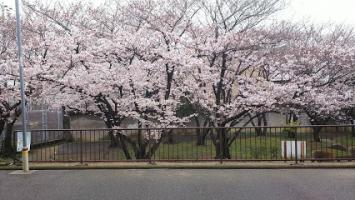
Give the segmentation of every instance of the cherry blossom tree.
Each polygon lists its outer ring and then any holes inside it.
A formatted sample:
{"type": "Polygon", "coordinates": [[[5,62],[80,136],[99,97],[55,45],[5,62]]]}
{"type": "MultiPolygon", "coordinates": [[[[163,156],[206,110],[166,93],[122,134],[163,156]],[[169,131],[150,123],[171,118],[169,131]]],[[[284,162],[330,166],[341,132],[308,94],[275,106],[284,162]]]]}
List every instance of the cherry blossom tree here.
{"type": "Polygon", "coordinates": [[[14,151],[11,144],[12,138],[12,128],[17,119],[21,113],[19,107],[20,103],[19,96],[14,84],[17,79],[16,76],[17,72],[14,67],[17,59],[16,55],[15,33],[15,29],[12,25],[15,19],[11,16],[9,10],[3,5],[1,6],[3,7],[0,19],[0,28],[1,32],[0,37],[0,81],[1,79],[0,86],[0,136],[5,132],[3,143],[2,147],[1,152],[8,156],[14,151]]]}
{"type": "MultiPolygon", "coordinates": [[[[0,37],[0,135],[5,134],[1,151],[6,156],[13,156],[14,150],[12,145],[13,137],[13,126],[22,113],[20,106],[21,102],[20,98],[19,85],[18,58],[17,55],[15,17],[12,15],[10,10],[3,9],[0,18],[0,28],[1,32],[0,37]]],[[[36,96],[36,93],[42,89],[40,84],[32,79],[30,74],[26,74],[25,81],[26,79],[26,89],[25,93],[27,97],[36,96]]],[[[29,42],[27,37],[23,42],[27,46],[29,42]]]]}
{"type": "MultiPolygon", "coordinates": [[[[181,10],[177,7],[173,10],[167,5],[173,2],[166,1],[164,5],[155,1],[150,1],[151,7],[144,8],[138,4],[144,2],[135,2],[128,8],[135,8],[135,13],[131,10],[134,17],[145,22],[138,28],[113,31],[109,29],[94,31],[71,21],[74,26],[65,26],[70,34],[56,35],[52,38],[47,38],[46,42],[42,42],[42,46],[47,48],[45,62],[41,59],[37,61],[38,66],[33,66],[41,69],[37,75],[40,80],[49,82],[63,93],[67,93],[74,96],[72,104],[66,102],[70,107],[79,111],[83,108],[87,109],[87,103],[96,105],[90,107],[90,112],[97,113],[103,117],[108,128],[119,128],[124,118],[133,118],[139,122],[139,126],[164,127],[177,125],[185,120],[174,115],[183,92],[180,88],[184,74],[188,73],[189,66],[194,64],[189,51],[179,40],[183,35],[184,29],[188,28],[190,21],[183,18],[191,18],[195,12],[188,11],[191,4],[181,0],[181,10]],[[165,17],[172,17],[171,21],[164,21],[165,17]],[[146,18],[145,15],[150,12],[155,13],[146,18]],[[178,53],[180,58],[176,57],[178,53]]],[[[145,151],[150,140],[143,141],[141,132],[138,136],[138,144],[132,141],[122,131],[111,134],[114,141],[118,141],[125,152],[127,159],[131,158],[125,145],[126,141],[137,150],[136,157],[141,158],[147,158],[167,134],[159,134],[156,141],[151,150],[145,151]]],[[[52,13],[48,11],[44,11],[39,7],[31,7],[31,9],[50,19],[57,25],[59,20],[44,13],[52,13]]],[[[126,23],[133,28],[134,24],[126,23]]],[[[95,25],[97,27],[101,27],[100,23],[95,25]]]]}
{"type": "MultiPolygon", "coordinates": [[[[346,82],[354,76],[354,57],[353,38],[352,31],[342,28],[327,29],[310,26],[303,28],[299,28],[285,34],[285,45],[278,49],[275,49],[270,57],[269,61],[273,62],[273,76],[274,81],[284,86],[288,94],[279,103],[282,107],[286,107],[296,113],[306,113],[310,119],[311,125],[325,125],[330,119],[337,120],[344,120],[344,111],[348,108],[352,107],[353,91],[346,82]]],[[[320,127],[314,127],[314,141],[320,141],[320,127]]]]}
{"type": "MultiPolygon", "coordinates": [[[[350,31],[343,29],[321,29],[309,26],[303,27],[286,23],[269,24],[265,20],[284,6],[282,0],[224,0],[208,1],[186,0],[135,0],[133,1],[116,1],[96,6],[77,2],[69,5],[32,3],[25,2],[24,34],[27,92],[36,101],[48,101],[54,107],[65,106],[68,111],[94,115],[102,118],[110,132],[111,146],[121,148],[127,159],[149,159],[163,142],[173,142],[171,127],[182,126],[193,118],[198,126],[215,128],[208,131],[198,133],[199,137],[198,145],[203,145],[207,135],[211,137],[216,150],[216,158],[231,158],[229,149],[243,128],[232,132],[230,127],[245,126],[250,123],[257,126],[266,125],[265,113],[289,111],[296,120],[298,113],[306,113],[310,118],[312,124],[325,124],[330,119],[351,116],[350,111],[354,107],[354,38],[350,31]],[[136,132],[124,130],[123,123],[124,119],[132,119],[136,121],[139,128],[136,132]],[[128,150],[133,149],[134,155],[128,150]],[[188,111],[181,114],[183,109],[188,111]]],[[[0,56],[2,71],[0,75],[2,79],[16,79],[16,53],[13,30],[10,25],[12,20],[10,16],[2,19],[2,48],[0,56]]],[[[3,116],[15,116],[18,101],[15,89],[6,88],[2,84],[0,101],[5,102],[5,97],[14,96],[14,104],[0,107],[3,116]]],[[[261,136],[266,134],[266,130],[256,126],[256,132],[261,136]]],[[[319,130],[314,130],[314,140],[319,141],[319,130]]]]}
{"type": "MultiPolygon", "coordinates": [[[[235,126],[252,113],[262,113],[271,107],[273,103],[272,98],[269,98],[270,95],[268,83],[259,81],[260,77],[254,75],[263,64],[263,53],[268,49],[272,42],[264,33],[256,28],[263,20],[275,12],[279,9],[281,1],[233,1],[223,0],[209,3],[205,2],[201,3],[203,18],[200,25],[191,30],[191,37],[194,40],[190,47],[195,50],[197,56],[203,63],[196,67],[191,79],[187,79],[189,85],[195,86],[190,92],[189,101],[193,104],[199,105],[202,114],[207,117],[210,125],[216,127],[222,127],[235,126]]],[[[216,149],[216,158],[230,158],[229,148],[239,133],[228,133],[228,129],[217,129],[216,134],[211,134],[212,139],[216,149]]],[[[249,119],[244,125],[251,121],[249,119]]]]}

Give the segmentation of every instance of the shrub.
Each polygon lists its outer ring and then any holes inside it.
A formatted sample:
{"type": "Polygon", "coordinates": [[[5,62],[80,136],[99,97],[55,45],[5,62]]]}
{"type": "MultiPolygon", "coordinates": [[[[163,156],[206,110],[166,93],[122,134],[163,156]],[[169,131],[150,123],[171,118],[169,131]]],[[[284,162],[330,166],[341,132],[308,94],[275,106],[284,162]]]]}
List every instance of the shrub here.
{"type": "Polygon", "coordinates": [[[318,151],[313,151],[312,154],[314,159],[329,159],[334,158],[334,154],[332,152],[317,150],[318,151]]]}
{"type": "Polygon", "coordinates": [[[272,160],[273,159],[277,159],[281,152],[279,148],[277,147],[272,147],[270,150],[272,160]]]}
{"type": "Polygon", "coordinates": [[[351,147],[349,149],[350,155],[351,153],[352,158],[355,158],[355,146],[351,147]]]}
{"type": "Polygon", "coordinates": [[[287,134],[289,138],[295,138],[295,135],[297,130],[297,126],[301,125],[300,124],[300,123],[296,121],[297,122],[291,122],[285,125],[286,126],[282,129],[282,133],[287,134]]]}
{"type": "Polygon", "coordinates": [[[333,144],[329,147],[332,149],[338,150],[341,151],[347,151],[347,149],[344,145],[340,144],[333,144]]]}
{"type": "Polygon", "coordinates": [[[253,160],[254,159],[262,159],[266,154],[267,149],[265,147],[255,148],[257,147],[252,147],[248,150],[250,150],[250,154],[253,160]]]}

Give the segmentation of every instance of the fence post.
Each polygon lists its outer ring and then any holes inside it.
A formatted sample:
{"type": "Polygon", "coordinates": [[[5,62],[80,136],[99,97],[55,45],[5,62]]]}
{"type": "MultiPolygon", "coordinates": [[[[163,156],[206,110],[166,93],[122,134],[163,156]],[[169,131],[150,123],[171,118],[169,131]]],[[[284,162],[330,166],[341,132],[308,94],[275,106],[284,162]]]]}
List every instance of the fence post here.
{"type": "Polygon", "coordinates": [[[152,157],[151,150],[151,146],[150,141],[151,143],[151,133],[149,128],[148,130],[148,152],[149,160],[149,164],[152,164],[152,157]]]}
{"type": "Polygon", "coordinates": [[[298,151],[297,138],[298,128],[296,128],[295,135],[295,164],[298,164],[298,151]]]}
{"type": "Polygon", "coordinates": [[[80,131],[80,163],[83,164],[83,142],[82,135],[82,131],[80,131]]]}
{"type": "Polygon", "coordinates": [[[219,142],[220,148],[219,146],[220,150],[220,164],[223,164],[223,160],[224,152],[223,143],[222,134],[224,130],[225,129],[217,129],[219,133],[219,142]]]}

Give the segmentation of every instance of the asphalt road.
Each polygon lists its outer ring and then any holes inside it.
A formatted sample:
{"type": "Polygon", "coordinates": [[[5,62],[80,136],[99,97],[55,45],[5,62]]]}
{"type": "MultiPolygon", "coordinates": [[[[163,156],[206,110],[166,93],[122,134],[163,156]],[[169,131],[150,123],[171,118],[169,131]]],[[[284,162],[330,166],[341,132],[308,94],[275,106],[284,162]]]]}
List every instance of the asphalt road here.
{"type": "Polygon", "coordinates": [[[195,200],[215,199],[222,200],[227,199],[276,200],[280,199],[285,200],[355,200],[355,169],[307,169],[261,170],[182,170],[157,170],[94,170],[38,171],[31,175],[10,175],[10,171],[0,171],[0,200],[44,200],[48,199],[53,200],[97,200],[121,200],[125,199],[140,200],[178,200],[182,199],[195,200]]]}

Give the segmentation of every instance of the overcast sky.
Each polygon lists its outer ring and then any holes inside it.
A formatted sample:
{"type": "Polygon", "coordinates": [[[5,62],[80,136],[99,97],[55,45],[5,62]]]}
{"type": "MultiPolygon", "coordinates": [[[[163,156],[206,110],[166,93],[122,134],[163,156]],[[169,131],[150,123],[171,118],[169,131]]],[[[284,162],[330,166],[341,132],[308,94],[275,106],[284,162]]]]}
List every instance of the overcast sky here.
{"type": "MultiPolygon", "coordinates": [[[[285,10],[281,11],[277,16],[278,19],[289,19],[295,21],[301,21],[321,23],[327,23],[331,22],[336,23],[341,23],[349,25],[355,27],[355,0],[289,0],[290,3],[285,10]]],[[[0,2],[3,2],[10,6],[14,7],[15,0],[0,0],[0,2]]],[[[101,0],[90,0],[97,2],[101,0]]],[[[42,0],[45,1],[50,1],[48,0],[42,0]]]]}

